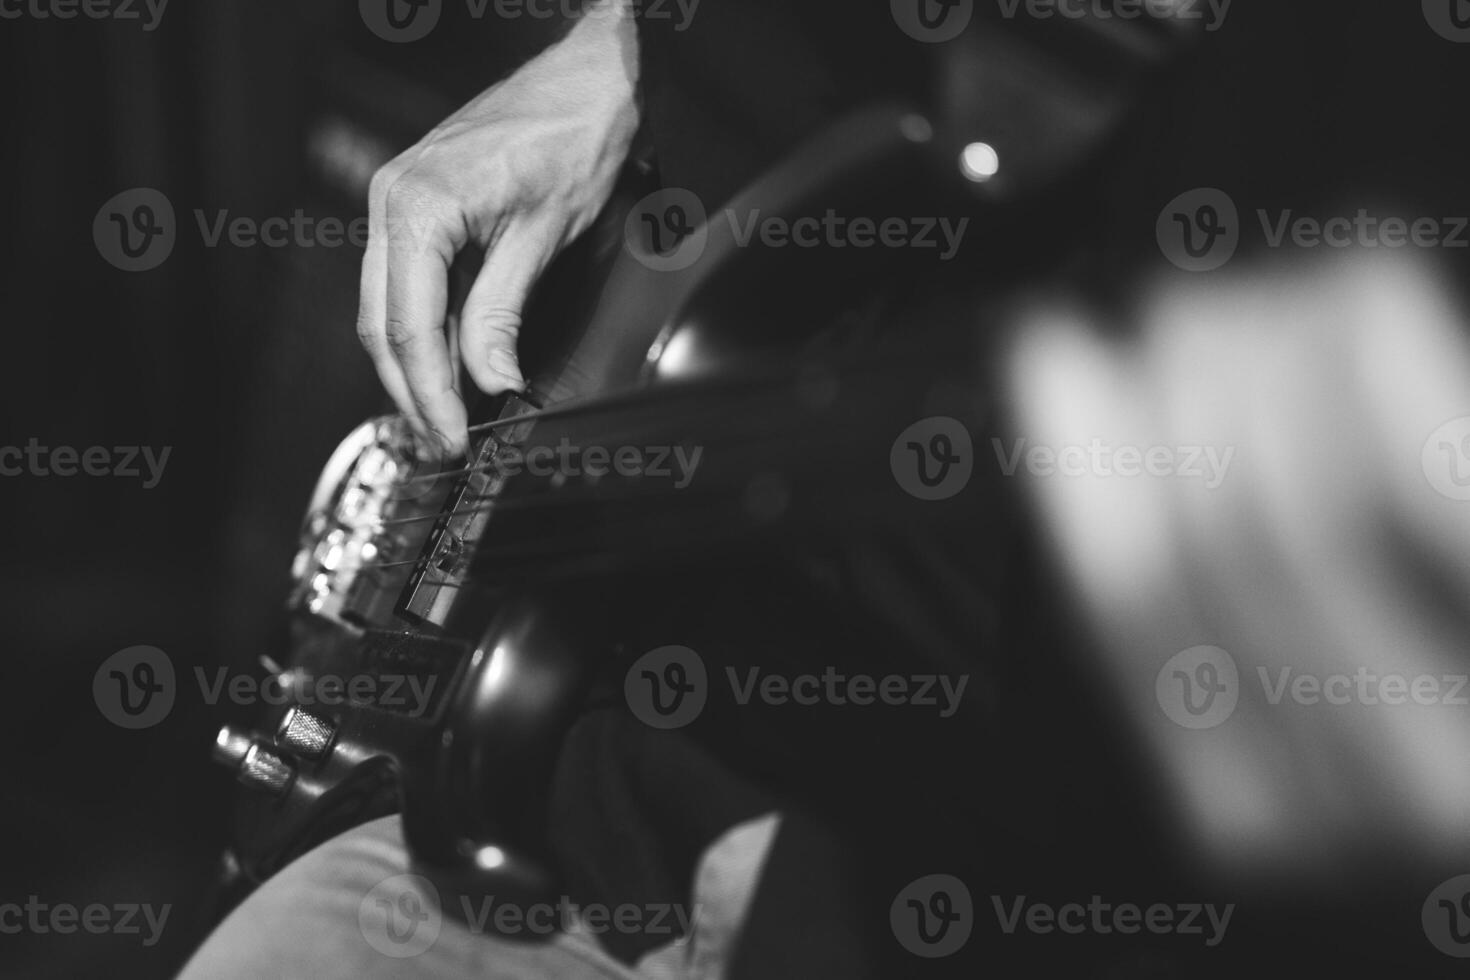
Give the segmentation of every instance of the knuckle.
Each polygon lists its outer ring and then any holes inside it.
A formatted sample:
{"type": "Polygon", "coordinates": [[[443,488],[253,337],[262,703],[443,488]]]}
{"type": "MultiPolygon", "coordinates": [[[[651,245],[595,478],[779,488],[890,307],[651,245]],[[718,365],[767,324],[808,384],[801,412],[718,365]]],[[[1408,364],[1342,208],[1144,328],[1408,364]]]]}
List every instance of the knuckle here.
{"type": "Polygon", "coordinates": [[[437,240],[443,227],[455,211],[452,199],[437,182],[417,172],[409,172],[400,176],[387,190],[385,201],[385,213],[389,245],[400,248],[428,245],[437,240]]]}
{"type": "Polygon", "coordinates": [[[365,314],[359,314],[356,324],[356,334],[363,348],[370,354],[376,355],[381,352],[382,344],[382,339],[375,328],[372,318],[365,314]]]}
{"type": "Polygon", "coordinates": [[[380,166],[373,174],[369,183],[369,208],[381,208],[386,204],[388,196],[390,190],[407,168],[400,158],[396,158],[380,166]]]}
{"type": "Polygon", "coordinates": [[[390,215],[412,213],[436,213],[444,210],[453,203],[448,190],[439,179],[423,169],[416,167],[403,172],[387,187],[385,198],[386,209],[390,215]]]}
{"type": "Polygon", "coordinates": [[[384,197],[386,208],[389,214],[399,213],[407,210],[423,208],[428,204],[427,190],[420,176],[411,171],[402,174],[389,184],[384,197]]]}
{"type": "Polygon", "coordinates": [[[473,326],[488,342],[514,342],[518,335],[522,322],[520,313],[513,309],[492,307],[475,311],[473,326]]]}
{"type": "Polygon", "coordinates": [[[406,321],[400,318],[390,317],[387,324],[386,339],[388,346],[396,356],[402,357],[413,352],[418,344],[418,335],[406,321]]]}

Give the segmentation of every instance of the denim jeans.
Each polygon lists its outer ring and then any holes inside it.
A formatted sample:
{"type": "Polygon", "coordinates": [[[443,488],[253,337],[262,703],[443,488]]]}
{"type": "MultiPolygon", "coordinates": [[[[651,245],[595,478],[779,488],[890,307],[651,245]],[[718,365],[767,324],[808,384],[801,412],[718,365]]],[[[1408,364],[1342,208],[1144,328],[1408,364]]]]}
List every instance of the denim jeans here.
{"type": "Polygon", "coordinates": [[[332,978],[414,980],[477,978],[486,980],[718,980],[725,974],[780,817],[771,814],[733,828],[705,851],[696,874],[689,909],[575,909],[567,901],[535,918],[526,910],[525,931],[538,933],[555,920],[565,927],[538,941],[511,940],[485,930],[490,907],[467,907],[468,915],[445,914],[433,885],[410,871],[397,817],[378,819],[329,841],[286,867],[243,902],[202,945],[181,973],[181,980],[328,980],[332,978]],[[597,934],[607,928],[642,928],[654,933],[656,922],[672,936],[630,967],[607,955],[597,934]],[[689,929],[676,935],[675,926],[682,921],[689,929]]]}

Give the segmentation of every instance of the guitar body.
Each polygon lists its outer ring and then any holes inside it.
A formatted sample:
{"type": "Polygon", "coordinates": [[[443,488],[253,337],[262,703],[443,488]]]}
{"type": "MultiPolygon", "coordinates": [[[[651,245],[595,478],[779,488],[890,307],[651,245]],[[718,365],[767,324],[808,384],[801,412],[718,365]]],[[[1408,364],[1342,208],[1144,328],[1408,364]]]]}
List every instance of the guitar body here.
{"type": "MultiPolygon", "coordinates": [[[[585,537],[604,543],[570,562],[556,544],[584,528],[558,523],[556,501],[616,499],[621,484],[533,475],[502,464],[560,444],[614,446],[624,437],[596,407],[661,386],[725,374],[797,347],[834,318],[892,254],[749,247],[737,239],[736,222],[717,216],[691,238],[703,253],[685,267],[624,245],[625,212],[614,206],[600,230],[602,256],[616,257],[587,318],[574,323],[528,322],[522,359],[532,383],[526,395],[491,398],[473,420],[469,462],[420,463],[405,424],[391,416],[366,422],[342,444],[323,473],[304,522],[291,605],[293,646],[278,675],[283,695],[252,732],[222,729],[215,752],[244,782],[232,852],[244,879],[258,883],[305,850],[367,819],[400,810],[414,863],[442,889],[524,903],[554,900],[558,886],[543,840],[546,798],[562,737],[584,702],[590,672],[618,648],[630,598],[618,594],[624,542],[648,537],[636,523],[585,527],[585,537]]],[[[928,124],[896,107],[881,107],[851,118],[797,154],[729,206],[737,213],[802,216],[846,205],[862,215],[932,184],[928,124]]],[[[702,435],[670,421],[671,435],[697,444],[702,435]]]]}

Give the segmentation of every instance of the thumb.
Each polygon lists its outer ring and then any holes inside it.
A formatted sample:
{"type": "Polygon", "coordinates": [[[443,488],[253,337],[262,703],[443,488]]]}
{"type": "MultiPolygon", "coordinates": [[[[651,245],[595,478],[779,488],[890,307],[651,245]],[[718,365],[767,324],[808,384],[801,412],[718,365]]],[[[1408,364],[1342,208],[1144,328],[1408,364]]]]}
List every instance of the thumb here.
{"type": "Polygon", "coordinates": [[[531,288],[549,259],[549,252],[523,234],[508,231],[491,249],[464,303],[460,323],[460,352],[464,366],[477,386],[487,394],[497,394],[507,390],[523,390],[526,385],[518,363],[517,342],[522,320],[522,311],[531,288]]]}

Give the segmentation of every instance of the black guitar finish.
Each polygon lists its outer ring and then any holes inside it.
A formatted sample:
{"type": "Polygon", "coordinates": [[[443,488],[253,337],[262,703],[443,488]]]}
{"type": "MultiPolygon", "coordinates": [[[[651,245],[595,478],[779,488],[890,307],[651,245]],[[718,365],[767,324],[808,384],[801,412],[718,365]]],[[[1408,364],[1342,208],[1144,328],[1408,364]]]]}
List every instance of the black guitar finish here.
{"type": "MultiPolygon", "coordinates": [[[[260,881],[321,840],[369,818],[402,809],[407,842],[417,864],[443,888],[528,903],[554,900],[558,884],[542,848],[543,805],[560,740],[583,698],[587,665],[616,645],[599,612],[611,593],[583,586],[520,587],[514,564],[498,560],[484,545],[521,520],[516,503],[558,493],[556,482],[501,474],[497,459],[570,435],[589,445],[604,437],[598,423],[598,400],[674,381],[719,374],[796,343],[831,320],[830,295],[862,286],[869,269],[893,256],[834,257],[822,248],[773,256],[737,241],[735,223],[719,215],[706,225],[703,257],[681,271],[663,271],[625,250],[610,272],[593,316],[578,329],[531,323],[526,331],[560,338],[526,396],[493,399],[468,464],[438,472],[418,461],[405,426],[395,418],[369,421],[343,443],[324,474],[305,521],[293,597],[293,649],[279,676],[286,696],[253,733],[222,729],[215,752],[249,788],[240,805],[233,855],[246,879],[260,881]]],[[[914,201],[917,189],[934,187],[928,122],[898,107],[884,106],[844,121],[730,204],[732,212],[780,217],[818,214],[847,202],[914,201]]]]}
{"type": "MultiPolygon", "coordinates": [[[[816,138],[693,233],[704,253],[685,268],[620,248],[591,317],[580,323],[528,323],[521,358],[534,380],[527,396],[495,399],[478,419],[469,465],[437,471],[420,463],[401,420],[374,419],[351,435],[327,467],[305,520],[296,571],[294,647],[281,677],[289,696],[256,734],[222,730],[217,749],[252,790],[241,806],[236,858],[246,877],[259,880],[305,849],[347,826],[399,807],[415,864],[444,888],[518,902],[549,902],[558,888],[542,844],[543,806],[561,737],[582,701],[588,669],[618,645],[607,609],[618,601],[616,572],[689,546],[693,531],[716,525],[726,537],[760,531],[803,479],[834,503],[812,521],[851,519],[855,484],[833,478],[834,464],[887,458],[863,439],[888,430],[880,374],[872,366],[848,426],[826,421],[815,442],[782,444],[771,416],[744,427],[708,415],[747,403],[705,398],[639,403],[637,395],[696,379],[740,377],[842,320],[845,299],[861,300],[934,256],[915,249],[767,248],[736,233],[751,217],[796,219],[824,215],[965,215],[983,207],[981,242],[960,267],[977,278],[999,274],[1011,245],[1006,224],[1027,221],[1058,180],[1079,173],[1105,146],[1144,84],[1187,45],[1186,31],[1172,21],[996,24],[950,58],[951,92],[942,127],[902,107],[882,106],[857,114],[816,138]],[[506,473],[506,457],[569,440],[603,446],[635,432],[705,439],[723,428],[722,456],[680,498],[682,514],[663,525],[650,517],[648,488],[624,480],[590,488],[506,473]],[[350,679],[345,696],[327,704],[319,684],[331,675],[350,679]],[[392,683],[419,692],[407,707],[387,697],[392,683]],[[973,150],[985,165],[963,177],[959,163],[973,150]],[[546,575],[558,563],[578,566],[578,575],[546,575]]],[[[792,414],[810,410],[812,378],[767,377],[767,406],[790,401],[792,414]]],[[[925,391],[904,391],[905,413],[926,404],[925,391]]]]}

